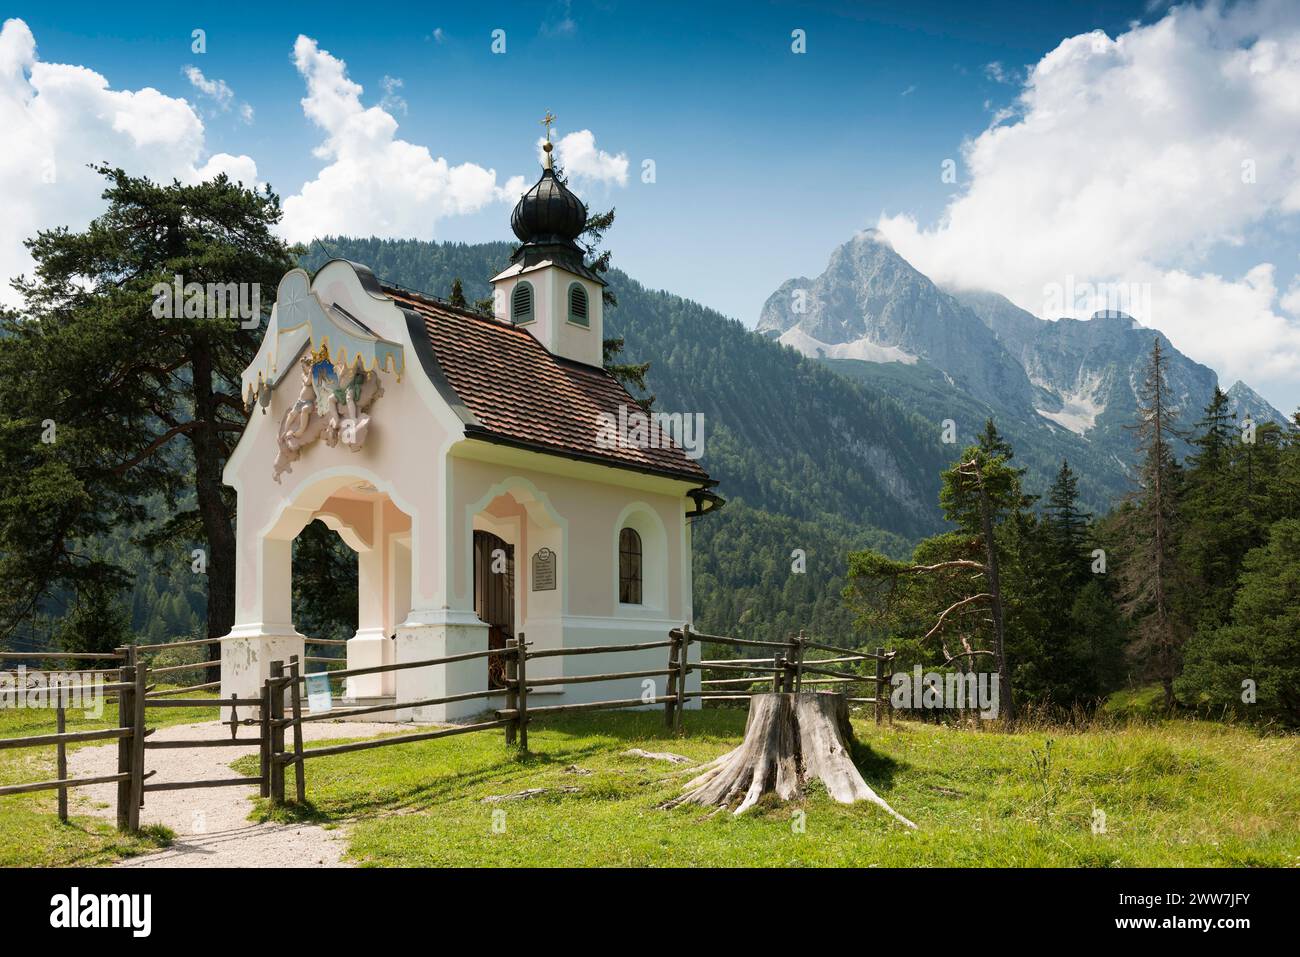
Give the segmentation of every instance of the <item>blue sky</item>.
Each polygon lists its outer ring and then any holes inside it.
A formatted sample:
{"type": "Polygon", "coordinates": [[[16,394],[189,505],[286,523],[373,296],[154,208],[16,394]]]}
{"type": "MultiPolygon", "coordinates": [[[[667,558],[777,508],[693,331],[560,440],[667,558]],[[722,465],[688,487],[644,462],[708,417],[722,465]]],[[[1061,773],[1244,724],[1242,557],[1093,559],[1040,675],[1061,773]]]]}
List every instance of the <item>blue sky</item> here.
{"type": "MultiPolygon", "coordinates": [[[[591,181],[578,184],[592,208],[618,207],[619,223],[610,238],[615,263],[646,284],[687,295],[752,325],[765,298],[787,277],[820,273],[832,248],[883,217],[910,217],[924,233],[972,183],[962,146],[987,132],[1022,91],[1027,71],[1067,39],[1101,29],[1110,39],[1165,17],[1165,8],[1139,2],[963,2],[658,5],[577,1],[566,3],[421,5],[349,4],[13,4],[6,15],[26,22],[41,62],[80,65],[103,75],[112,91],[152,89],[189,102],[202,123],[202,161],[217,152],[252,158],[257,176],[288,198],[331,163],[315,154],[327,135],[304,111],[305,78],[293,61],[295,40],[305,34],[345,66],[366,108],[385,102],[399,138],[449,162],[494,169],[499,185],[515,175],[535,179],[538,119],[546,109],[558,115],[558,134],[590,129],[599,149],[628,160],[626,183],[591,181]],[[227,106],[199,93],[183,71],[191,65],[230,90],[227,106]],[[944,159],[959,161],[958,183],[940,180],[944,159]],[[791,52],[791,30],[807,33],[807,53],[791,52]],[[493,54],[491,31],[506,30],[506,54],[493,54]],[[191,52],[191,30],[206,32],[206,53],[191,52]],[[641,182],[641,163],[654,160],[656,182],[641,182]],[[252,107],[252,122],[241,117],[241,104],[252,107]]],[[[1222,273],[1233,282],[1263,259],[1274,265],[1278,299],[1296,272],[1295,232],[1266,211],[1252,219],[1244,241],[1218,242],[1212,250],[1173,250],[1150,257],[1162,268],[1222,273]]],[[[421,238],[469,241],[508,238],[509,203],[500,200],[467,213],[433,216],[399,230],[421,238]]],[[[1300,400],[1300,391],[1273,384],[1287,376],[1271,369],[1266,393],[1277,403],[1300,400]]],[[[1037,273],[999,287],[1029,309],[1023,290],[1041,286],[1037,273]]],[[[922,260],[943,244],[933,237],[913,244],[922,260]]],[[[1252,368],[1246,356],[1220,375],[1252,368]]]]}

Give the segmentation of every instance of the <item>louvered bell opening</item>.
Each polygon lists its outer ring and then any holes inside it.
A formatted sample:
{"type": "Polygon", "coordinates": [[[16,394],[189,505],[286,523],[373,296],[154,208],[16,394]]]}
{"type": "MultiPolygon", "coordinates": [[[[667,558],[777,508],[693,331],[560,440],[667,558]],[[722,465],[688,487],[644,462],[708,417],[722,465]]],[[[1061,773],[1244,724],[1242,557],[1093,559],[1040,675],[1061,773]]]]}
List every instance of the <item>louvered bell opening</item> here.
{"type": "Polygon", "coordinates": [[[524,282],[516,285],[512,293],[511,302],[511,319],[514,324],[522,324],[533,320],[533,289],[529,283],[524,282]]]}
{"type": "Polygon", "coordinates": [[[571,322],[584,326],[589,326],[589,317],[588,296],[585,288],[580,283],[575,283],[570,286],[569,293],[569,318],[571,322]]]}

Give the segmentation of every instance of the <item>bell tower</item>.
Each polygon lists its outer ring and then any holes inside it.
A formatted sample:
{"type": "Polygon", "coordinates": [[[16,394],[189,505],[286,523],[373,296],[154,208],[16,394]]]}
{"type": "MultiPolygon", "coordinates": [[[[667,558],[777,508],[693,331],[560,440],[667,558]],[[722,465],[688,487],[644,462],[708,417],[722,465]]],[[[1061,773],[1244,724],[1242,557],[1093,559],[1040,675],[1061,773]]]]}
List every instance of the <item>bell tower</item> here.
{"type": "Polygon", "coordinates": [[[541,177],[520,199],[511,216],[511,228],[521,244],[512,257],[510,266],[492,279],[495,315],[498,319],[523,327],[554,355],[599,368],[603,362],[603,279],[585,265],[583,251],[576,241],[586,227],[588,208],[570,191],[554,170],[549,128],[556,118],[548,112],[542,121],[547,130],[541,177]]]}

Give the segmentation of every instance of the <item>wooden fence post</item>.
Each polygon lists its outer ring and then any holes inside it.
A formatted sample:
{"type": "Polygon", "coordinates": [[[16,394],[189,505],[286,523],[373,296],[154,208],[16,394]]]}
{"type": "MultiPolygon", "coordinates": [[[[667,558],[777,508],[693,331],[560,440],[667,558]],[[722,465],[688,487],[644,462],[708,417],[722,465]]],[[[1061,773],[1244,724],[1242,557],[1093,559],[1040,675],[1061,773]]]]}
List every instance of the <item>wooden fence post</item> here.
{"type": "Polygon", "coordinates": [[[894,720],[894,708],[892,702],[891,695],[893,672],[893,663],[895,652],[887,652],[887,658],[888,666],[885,673],[885,705],[887,720],[890,727],[892,727],[894,720]]]}
{"type": "Polygon", "coordinates": [[[675,710],[675,733],[679,735],[683,733],[685,699],[687,678],[690,670],[690,632],[689,623],[684,623],[682,627],[682,640],[680,644],[678,659],[680,666],[678,681],[676,691],[677,698],[675,710]]]}
{"type": "Polygon", "coordinates": [[[300,804],[305,804],[305,785],[302,735],[301,708],[300,669],[298,655],[290,655],[290,697],[294,730],[294,738],[296,801],[300,804]]]}
{"type": "MultiPolygon", "coordinates": [[[[67,777],[67,760],[66,745],[62,740],[57,744],[56,775],[57,779],[64,781],[67,777]]],[[[58,787],[58,818],[63,823],[68,823],[68,800],[66,787],[58,787]]],[[[56,732],[61,735],[66,732],[66,719],[64,706],[60,700],[56,707],[56,732]]]]}
{"type": "Polygon", "coordinates": [[[271,695],[270,684],[268,680],[263,686],[261,694],[260,719],[260,796],[265,798],[270,796],[271,736],[271,709],[270,705],[271,695]]]}
{"type": "Polygon", "coordinates": [[[279,805],[284,803],[285,794],[284,781],[284,764],[282,758],[284,751],[284,730],[282,722],[284,715],[283,679],[284,671],[283,661],[278,660],[270,662],[268,685],[270,690],[271,724],[270,797],[273,803],[279,805]]]}
{"type": "MultiPolygon", "coordinates": [[[[129,814],[128,809],[132,798],[130,778],[128,777],[117,781],[117,827],[120,832],[127,832],[129,828],[129,814]]],[[[131,729],[134,711],[131,691],[125,688],[118,691],[119,729],[131,729]]],[[[122,775],[130,775],[133,741],[128,735],[118,739],[118,761],[117,774],[122,775]]],[[[118,669],[118,680],[120,684],[134,686],[134,669],[127,664],[118,669]]],[[[126,648],[119,648],[124,660],[128,660],[126,648]]]]}
{"type": "Polygon", "coordinates": [[[131,660],[134,666],[134,674],[132,738],[131,785],[132,792],[129,809],[129,828],[131,832],[139,831],[140,809],[144,803],[144,760],[145,756],[147,667],[139,655],[137,646],[131,645],[130,650],[131,660]]]}
{"type": "Polygon", "coordinates": [[[665,702],[664,709],[665,725],[670,731],[676,728],[675,709],[679,676],[684,680],[684,674],[680,667],[681,655],[682,635],[674,629],[669,636],[670,642],[668,658],[668,670],[665,693],[671,700],[665,702]]]}
{"type": "Polygon", "coordinates": [[[883,721],[885,703],[884,684],[884,651],[883,647],[876,647],[875,652],[875,700],[874,710],[875,722],[879,727],[883,721]]]}
{"type": "Polygon", "coordinates": [[[518,718],[518,643],[516,639],[506,639],[506,648],[512,652],[505,656],[505,667],[506,689],[505,703],[507,710],[516,712],[510,723],[505,726],[505,742],[507,746],[515,744],[519,725],[518,718]]]}
{"type": "Polygon", "coordinates": [[[525,634],[521,631],[518,641],[517,665],[518,677],[518,736],[520,750],[527,753],[528,749],[528,727],[527,704],[528,691],[527,684],[527,658],[525,634]]]}
{"type": "Polygon", "coordinates": [[[802,628],[797,637],[794,638],[794,646],[793,650],[794,660],[794,691],[797,693],[801,691],[804,650],[805,633],[802,628]]]}

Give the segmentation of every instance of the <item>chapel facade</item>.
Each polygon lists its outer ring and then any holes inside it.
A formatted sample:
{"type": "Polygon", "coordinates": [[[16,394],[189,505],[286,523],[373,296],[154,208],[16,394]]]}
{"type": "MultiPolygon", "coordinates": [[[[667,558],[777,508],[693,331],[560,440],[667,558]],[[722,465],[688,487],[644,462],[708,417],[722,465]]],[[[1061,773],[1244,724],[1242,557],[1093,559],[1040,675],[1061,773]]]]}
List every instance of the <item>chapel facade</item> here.
{"type": "MultiPolygon", "coordinates": [[[[273,661],[305,654],[304,637],[294,626],[291,604],[293,539],[313,520],[327,524],[358,554],[358,629],[347,645],[348,668],[425,660],[496,647],[523,634],[533,649],[659,641],[692,616],[691,524],[721,504],[713,479],[673,438],[652,424],[632,442],[609,428],[639,410],[623,386],[603,368],[603,279],[586,265],[579,242],[588,212],[552,168],[549,149],[540,179],[519,200],[510,221],[520,245],[506,268],[492,279],[494,309],[491,317],[382,280],[361,264],[333,259],[312,276],[297,268],[284,275],[260,350],[243,375],[244,400],[257,408],[223,473],[237,494],[237,622],[222,642],[221,696],[256,697],[273,661]]],[[[347,678],[347,698],[355,704],[414,701],[503,686],[500,665],[479,660],[347,678]]],[[[660,651],[542,658],[529,665],[532,678],[663,668],[666,654],[660,651]]],[[[549,684],[533,692],[552,704],[637,697],[642,682],[549,684]]],[[[395,720],[444,721],[501,705],[477,700],[387,712],[395,720]]]]}

